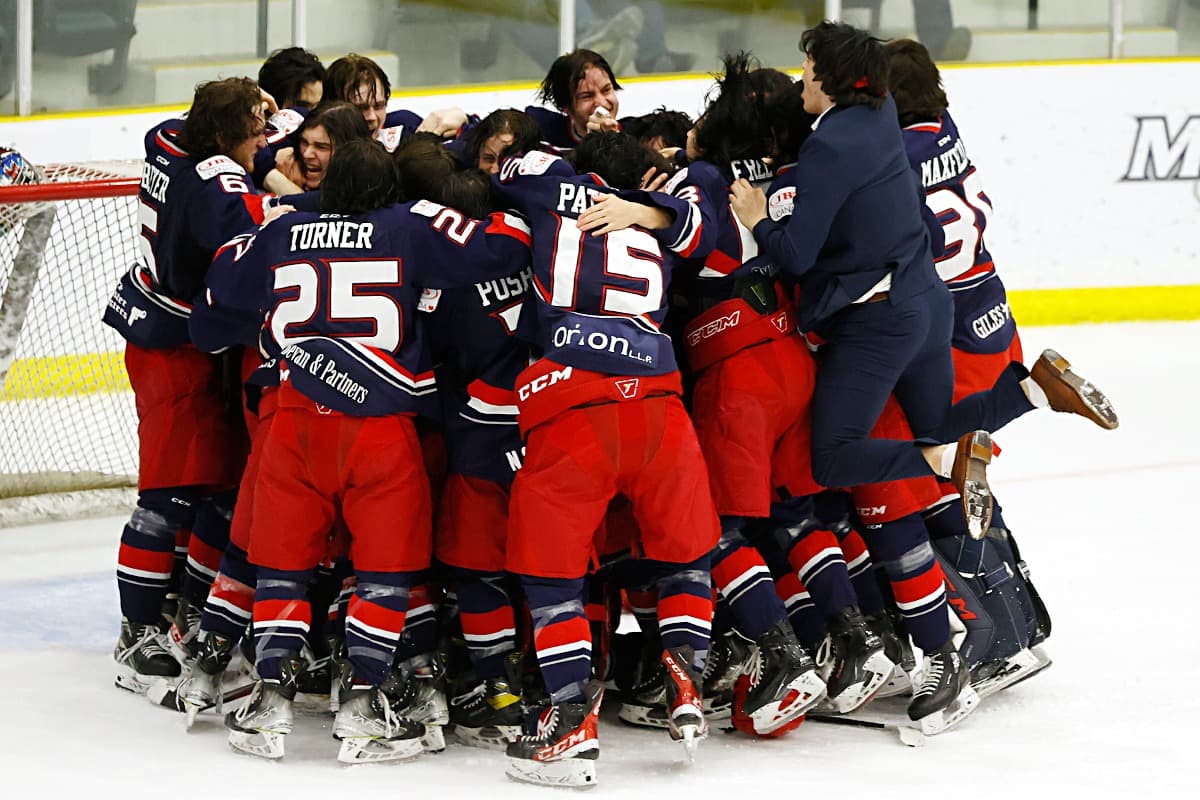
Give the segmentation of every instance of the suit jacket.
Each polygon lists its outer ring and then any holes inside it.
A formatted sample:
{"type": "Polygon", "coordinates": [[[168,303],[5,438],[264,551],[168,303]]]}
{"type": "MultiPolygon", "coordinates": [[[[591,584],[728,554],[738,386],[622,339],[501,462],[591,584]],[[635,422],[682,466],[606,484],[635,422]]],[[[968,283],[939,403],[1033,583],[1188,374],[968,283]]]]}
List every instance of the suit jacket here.
{"type": "Polygon", "coordinates": [[[755,238],[777,267],[798,280],[801,290],[798,324],[801,330],[809,330],[858,299],[890,274],[890,302],[909,299],[937,284],[927,229],[922,219],[923,195],[908,164],[894,102],[890,96],[878,111],[862,105],[832,107],[801,148],[792,174],[796,184],[792,215],[783,224],[766,219],[754,227],[755,238]]]}

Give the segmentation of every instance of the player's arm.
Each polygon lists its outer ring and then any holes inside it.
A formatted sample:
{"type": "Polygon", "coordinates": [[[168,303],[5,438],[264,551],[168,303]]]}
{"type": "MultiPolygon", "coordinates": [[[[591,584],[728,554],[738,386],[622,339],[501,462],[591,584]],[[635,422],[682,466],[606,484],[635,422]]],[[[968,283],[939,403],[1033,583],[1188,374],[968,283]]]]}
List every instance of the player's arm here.
{"type": "Polygon", "coordinates": [[[193,310],[189,320],[189,333],[193,343],[199,350],[217,352],[235,345],[256,346],[269,299],[269,270],[264,269],[254,248],[255,233],[246,233],[233,238],[218,250],[206,275],[205,287],[193,301],[193,310]]]}
{"type": "Polygon", "coordinates": [[[452,288],[469,285],[489,279],[511,275],[529,262],[531,239],[530,230],[526,222],[515,214],[498,212],[483,220],[473,219],[456,210],[428,201],[419,201],[409,206],[398,207],[411,216],[406,226],[411,233],[410,245],[418,250],[405,263],[420,272],[412,278],[421,286],[431,288],[452,288]],[[423,223],[414,223],[412,218],[422,219],[423,223]]]}
{"type": "Polygon", "coordinates": [[[216,156],[197,165],[196,170],[204,180],[202,191],[196,193],[190,201],[188,212],[191,216],[192,231],[198,245],[206,250],[214,252],[232,237],[262,224],[268,207],[266,203],[268,196],[255,193],[245,170],[225,156],[216,156]]]}

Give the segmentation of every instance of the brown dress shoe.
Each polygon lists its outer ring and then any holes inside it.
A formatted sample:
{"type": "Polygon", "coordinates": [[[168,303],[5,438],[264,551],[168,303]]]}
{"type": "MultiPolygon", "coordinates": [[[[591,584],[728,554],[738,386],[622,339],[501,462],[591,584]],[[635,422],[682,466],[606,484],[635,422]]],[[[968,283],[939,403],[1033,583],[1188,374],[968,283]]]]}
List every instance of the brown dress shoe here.
{"type": "Polygon", "coordinates": [[[993,509],[993,497],[987,482],[986,469],[994,453],[989,432],[979,430],[965,435],[958,440],[954,463],[950,477],[952,483],[958,489],[969,534],[976,540],[983,538],[990,526],[993,509]]]}
{"type": "Polygon", "coordinates": [[[1089,419],[1106,430],[1116,429],[1119,423],[1116,413],[1107,397],[1091,383],[1071,371],[1069,362],[1055,351],[1047,348],[1041,355],[1029,374],[1044,392],[1052,409],[1061,412],[1073,413],[1089,419]]]}

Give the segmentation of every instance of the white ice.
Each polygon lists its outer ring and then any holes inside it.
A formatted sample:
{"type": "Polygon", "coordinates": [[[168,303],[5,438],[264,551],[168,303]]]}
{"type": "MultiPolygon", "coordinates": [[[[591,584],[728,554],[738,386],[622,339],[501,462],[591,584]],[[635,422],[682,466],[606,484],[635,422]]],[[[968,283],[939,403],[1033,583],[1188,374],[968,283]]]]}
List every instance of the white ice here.
{"type": "MultiPolygon", "coordinates": [[[[1200,771],[1195,753],[1199,720],[1200,641],[1193,616],[1200,549],[1191,500],[1200,483],[1200,425],[1196,421],[1200,368],[1200,322],[1029,329],[1022,332],[1028,358],[1053,345],[1113,397],[1123,425],[1111,434],[1078,419],[1043,412],[1020,419],[996,438],[1004,451],[992,473],[998,496],[1054,619],[1054,631],[1046,646],[1055,666],[1026,683],[987,700],[962,726],[917,749],[904,748],[892,734],[807,723],[785,739],[765,742],[719,733],[703,743],[693,767],[664,734],[604,723],[595,797],[762,797],[958,797],[975,798],[1060,797],[1115,798],[1200,797],[1200,771]]],[[[341,796],[537,797],[554,791],[507,781],[501,755],[456,746],[410,763],[339,767],[327,717],[300,717],[282,764],[234,754],[215,715],[203,716],[190,734],[180,717],[114,688],[111,652],[119,623],[114,568],[121,518],[0,530],[0,685],[9,686],[0,738],[4,797],[88,795],[142,790],[166,798],[261,796],[284,799],[341,796]]]]}

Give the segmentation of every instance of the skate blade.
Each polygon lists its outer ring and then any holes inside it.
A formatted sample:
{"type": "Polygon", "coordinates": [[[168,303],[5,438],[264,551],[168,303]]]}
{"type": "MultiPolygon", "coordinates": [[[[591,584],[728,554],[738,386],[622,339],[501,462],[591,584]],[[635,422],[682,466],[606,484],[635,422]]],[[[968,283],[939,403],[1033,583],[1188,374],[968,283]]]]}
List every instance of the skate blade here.
{"type": "Polygon", "coordinates": [[[814,670],[799,676],[788,685],[788,691],[783,699],[776,703],[769,703],[749,715],[756,733],[763,735],[773,733],[807,712],[823,700],[826,695],[826,687],[814,670]]]}
{"type": "Polygon", "coordinates": [[[487,726],[480,728],[470,728],[462,726],[454,726],[451,730],[456,739],[462,744],[483,749],[503,751],[507,749],[507,744],[517,739],[521,732],[521,728],[518,724],[510,726],[487,726]]]}
{"type": "Polygon", "coordinates": [[[705,717],[710,729],[714,728],[720,730],[731,731],[736,729],[733,720],[733,711],[731,705],[722,705],[722,706],[711,708],[706,711],[705,717]]]}
{"type": "Polygon", "coordinates": [[[707,736],[707,729],[701,731],[700,726],[690,725],[685,725],[680,728],[680,740],[690,763],[695,763],[695,754],[700,741],[707,736]]]}
{"type": "Polygon", "coordinates": [[[828,698],[821,709],[840,714],[848,714],[858,710],[875,698],[886,680],[890,677],[895,666],[882,651],[871,656],[864,664],[864,670],[870,675],[865,681],[848,687],[836,697],[828,698]]]}
{"type": "Polygon", "coordinates": [[[236,750],[251,755],[274,760],[282,758],[285,754],[284,739],[286,734],[281,732],[265,731],[244,731],[230,730],[228,738],[229,744],[236,750]]]}
{"type": "Polygon", "coordinates": [[[1069,362],[1053,349],[1048,349],[1043,352],[1042,356],[1051,368],[1071,389],[1083,405],[1086,413],[1081,414],[1106,430],[1116,430],[1119,426],[1119,420],[1113,407],[1106,395],[1089,381],[1074,373],[1069,362]]]}
{"type": "Polygon", "coordinates": [[[161,677],[141,675],[137,673],[131,668],[119,666],[114,681],[116,687],[135,694],[146,695],[153,690],[156,695],[163,696],[173,691],[173,683],[178,677],[161,677]]]}
{"type": "Polygon", "coordinates": [[[876,694],[875,699],[911,694],[912,688],[912,681],[901,665],[894,665],[892,673],[876,694]]]}
{"type": "Polygon", "coordinates": [[[665,706],[661,707],[650,707],[623,703],[618,712],[618,717],[621,721],[634,726],[658,729],[664,729],[669,727],[665,706]]]}
{"type": "Polygon", "coordinates": [[[340,763],[354,764],[411,759],[425,752],[421,739],[390,740],[368,737],[348,737],[341,740],[341,744],[337,758],[340,763]]]}
{"type": "Polygon", "coordinates": [[[1052,665],[1050,658],[1037,650],[1025,649],[1010,657],[1008,667],[1001,673],[972,684],[981,700],[1031,678],[1052,665]]]}
{"type": "Polygon", "coordinates": [[[440,753],[446,749],[446,744],[444,734],[444,728],[442,725],[426,723],[425,728],[425,732],[421,739],[422,748],[424,752],[440,753]]]}
{"type": "Polygon", "coordinates": [[[968,686],[960,693],[950,705],[943,709],[918,720],[920,727],[920,732],[925,736],[933,736],[943,733],[957,725],[978,707],[980,699],[974,687],[968,686]]]}
{"type": "Polygon", "coordinates": [[[595,759],[569,758],[548,762],[509,757],[505,774],[510,778],[524,782],[543,785],[565,787],[587,787],[594,786],[596,782],[595,759]]]}

